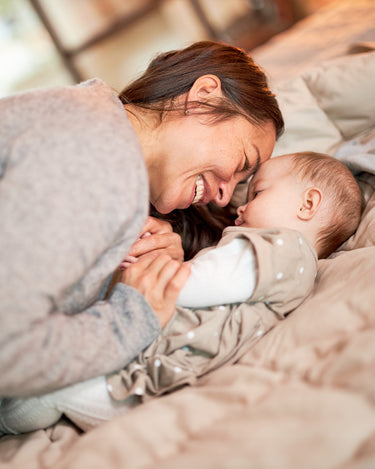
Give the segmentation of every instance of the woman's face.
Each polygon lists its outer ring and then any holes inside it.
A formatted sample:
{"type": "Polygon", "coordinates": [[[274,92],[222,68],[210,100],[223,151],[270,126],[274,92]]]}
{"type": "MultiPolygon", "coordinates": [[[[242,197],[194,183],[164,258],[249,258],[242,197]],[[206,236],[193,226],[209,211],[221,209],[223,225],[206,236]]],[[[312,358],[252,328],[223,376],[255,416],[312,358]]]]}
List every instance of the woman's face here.
{"type": "Polygon", "coordinates": [[[155,143],[151,160],[153,163],[148,166],[150,181],[150,201],[160,213],[168,213],[176,209],[185,209],[193,204],[204,205],[211,201],[220,206],[224,206],[228,204],[232,196],[236,184],[256,171],[260,164],[270,158],[275,142],[275,128],[271,122],[258,127],[252,124],[241,115],[222,122],[212,123],[209,116],[193,114],[178,118],[170,119],[162,123],[154,140],[155,143]]]}

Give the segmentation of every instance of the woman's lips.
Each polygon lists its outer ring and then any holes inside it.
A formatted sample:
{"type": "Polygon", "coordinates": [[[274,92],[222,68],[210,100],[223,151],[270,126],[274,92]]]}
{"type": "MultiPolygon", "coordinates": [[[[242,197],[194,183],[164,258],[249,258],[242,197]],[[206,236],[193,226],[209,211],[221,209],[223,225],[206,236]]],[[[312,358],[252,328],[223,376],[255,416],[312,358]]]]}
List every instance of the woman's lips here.
{"type": "Polygon", "coordinates": [[[186,208],[192,205],[205,205],[209,203],[213,198],[210,188],[202,175],[199,175],[196,180],[192,193],[190,200],[186,208]]]}

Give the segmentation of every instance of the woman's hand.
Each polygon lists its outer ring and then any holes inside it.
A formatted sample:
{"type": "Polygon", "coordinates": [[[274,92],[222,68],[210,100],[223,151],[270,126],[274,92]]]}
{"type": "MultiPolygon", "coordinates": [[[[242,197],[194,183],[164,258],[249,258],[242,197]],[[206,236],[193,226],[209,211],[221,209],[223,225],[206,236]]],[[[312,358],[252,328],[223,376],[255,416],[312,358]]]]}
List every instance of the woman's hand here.
{"type": "Polygon", "coordinates": [[[178,261],[171,258],[171,256],[165,253],[159,255],[153,251],[138,258],[138,262],[132,264],[123,271],[120,281],[135,288],[142,294],[153,309],[162,327],[164,327],[174,314],[176,302],[180,291],[189,276],[190,268],[190,264],[182,264],[178,261]]]}
{"type": "Polygon", "coordinates": [[[171,258],[183,263],[184,255],[181,239],[179,235],[173,232],[172,228],[169,222],[152,217],[148,217],[140,237],[133,245],[128,254],[132,258],[138,258],[147,253],[154,252],[158,254],[168,254],[171,258]]]}

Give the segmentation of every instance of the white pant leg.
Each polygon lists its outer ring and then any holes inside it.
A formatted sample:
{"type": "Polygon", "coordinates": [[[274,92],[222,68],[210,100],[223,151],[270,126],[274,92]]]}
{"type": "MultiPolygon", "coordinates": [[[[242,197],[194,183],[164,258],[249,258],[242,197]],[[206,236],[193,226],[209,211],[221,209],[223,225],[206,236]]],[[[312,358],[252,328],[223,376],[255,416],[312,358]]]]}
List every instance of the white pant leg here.
{"type": "Polygon", "coordinates": [[[62,414],[57,408],[44,401],[43,397],[34,397],[30,398],[3,398],[0,405],[0,432],[4,434],[15,434],[24,433],[48,427],[58,421],[62,414]]]}
{"type": "Polygon", "coordinates": [[[107,390],[105,376],[92,379],[82,382],[42,396],[23,399],[19,398],[3,399],[0,405],[0,432],[14,434],[23,433],[45,428],[57,422],[63,413],[80,428],[85,431],[125,413],[129,408],[139,404],[136,397],[131,397],[121,402],[112,400],[107,390]]]}
{"type": "Polygon", "coordinates": [[[136,406],[139,402],[137,396],[131,396],[123,401],[116,401],[111,398],[107,390],[106,381],[105,377],[101,376],[63,389],[55,392],[53,396],[54,403],[59,411],[64,414],[82,430],[86,431],[102,423],[113,419],[125,413],[132,407],[136,406]]]}

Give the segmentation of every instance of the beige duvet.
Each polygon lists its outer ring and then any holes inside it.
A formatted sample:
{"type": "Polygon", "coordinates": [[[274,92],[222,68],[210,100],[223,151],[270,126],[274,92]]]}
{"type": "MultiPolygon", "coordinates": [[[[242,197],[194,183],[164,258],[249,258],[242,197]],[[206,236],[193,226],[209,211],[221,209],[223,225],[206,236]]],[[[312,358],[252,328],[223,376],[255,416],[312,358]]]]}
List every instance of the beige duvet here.
{"type": "MultiPolygon", "coordinates": [[[[290,316],[269,333],[235,365],[222,368],[200,379],[197,386],[186,388],[145,404],[125,415],[80,436],[74,427],[63,420],[51,429],[16,437],[3,437],[0,441],[0,467],[25,468],[124,468],[285,469],[299,468],[308,469],[373,469],[375,465],[375,307],[375,194],[372,194],[359,231],[350,251],[339,252],[334,258],[320,261],[315,293],[290,316]]],[[[371,176],[370,181],[375,186],[375,178],[371,176]]]]}
{"type": "MultiPolygon", "coordinates": [[[[219,369],[199,379],[198,383],[149,402],[114,420],[82,435],[69,421],[62,420],[52,428],[20,436],[0,437],[0,468],[29,469],[53,468],[102,469],[192,469],[374,469],[375,463],[375,152],[366,154],[353,152],[345,159],[357,172],[367,203],[358,231],[341,249],[328,259],[320,260],[314,293],[286,319],[282,321],[242,356],[236,364],[219,369]]],[[[277,85],[277,93],[287,121],[286,132],[275,149],[275,155],[291,151],[308,150],[324,151],[334,154],[343,143],[359,135],[362,143],[375,138],[375,52],[345,57],[320,65],[277,85]]]]}

